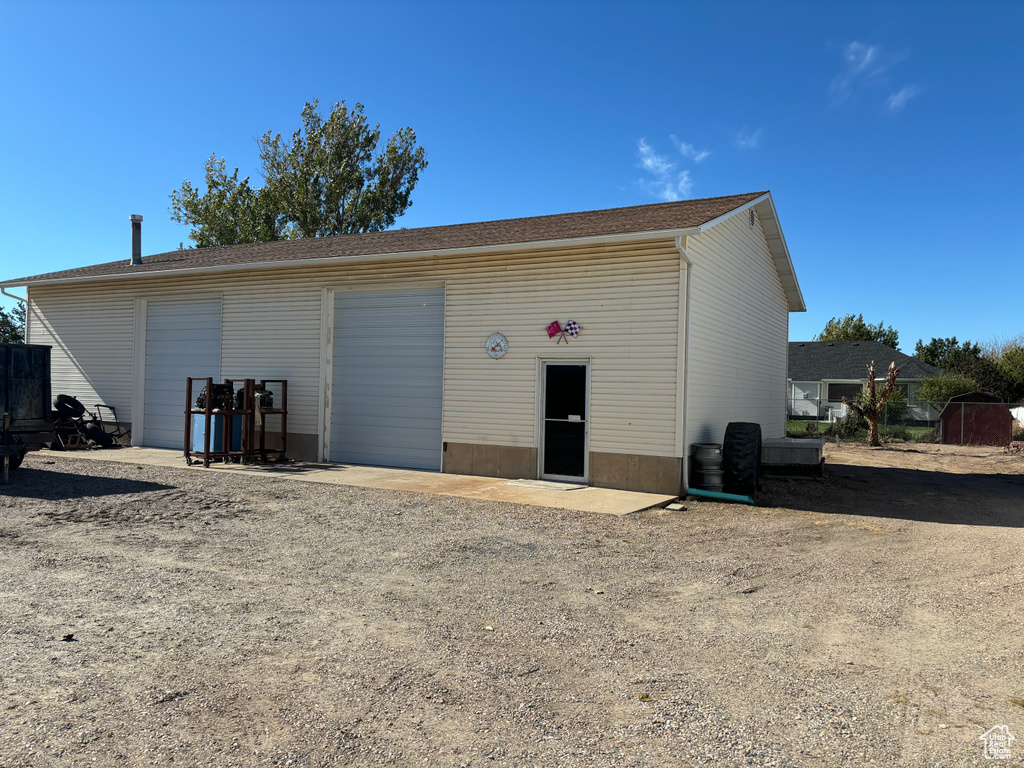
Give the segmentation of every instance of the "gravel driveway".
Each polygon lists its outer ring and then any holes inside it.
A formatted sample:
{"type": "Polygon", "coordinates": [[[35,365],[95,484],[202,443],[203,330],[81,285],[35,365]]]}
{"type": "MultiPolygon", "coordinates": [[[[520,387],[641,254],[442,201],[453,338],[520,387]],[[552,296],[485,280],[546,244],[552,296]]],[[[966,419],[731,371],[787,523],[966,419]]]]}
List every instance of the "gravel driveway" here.
{"type": "Polygon", "coordinates": [[[0,495],[0,766],[619,766],[888,766],[1019,765],[1024,752],[1024,658],[1021,647],[1024,457],[935,447],[923,452],[832,449],[825,481],[769,483],[756,508],[691,502],[685,512],[658,510],[621,518],[419,494],[299,483],[287,479],[85,461],[49,454],[31,454],[0,495]],[[982,734],[1002,724],[1019,739],[1011,760],[984,759],[982,734]]]}

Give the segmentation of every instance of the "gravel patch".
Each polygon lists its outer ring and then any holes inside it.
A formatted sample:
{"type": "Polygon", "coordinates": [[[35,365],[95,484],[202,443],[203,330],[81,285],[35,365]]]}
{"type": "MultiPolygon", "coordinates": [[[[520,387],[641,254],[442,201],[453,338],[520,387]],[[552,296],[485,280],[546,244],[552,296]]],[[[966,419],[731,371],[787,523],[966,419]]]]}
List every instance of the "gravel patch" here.
{"type": "Polygon", "coordinates": [[[755,508],[688,501],[686,511],[655,510],[622,518],[419,494],[297,482],[286,479],[76,460],[48,453],[30,454],[0,496],[0,766],[630,766],[886,766],[985,765],[980,737],[992,726],[1007,725],[1024,746],[1024,661],[1019,639],[1024,583],[1018,555],[1024,542],[1024,460],[951,452],[874,451],[830,448],[828,476],[820,482],[770,481],[755,508]]]}

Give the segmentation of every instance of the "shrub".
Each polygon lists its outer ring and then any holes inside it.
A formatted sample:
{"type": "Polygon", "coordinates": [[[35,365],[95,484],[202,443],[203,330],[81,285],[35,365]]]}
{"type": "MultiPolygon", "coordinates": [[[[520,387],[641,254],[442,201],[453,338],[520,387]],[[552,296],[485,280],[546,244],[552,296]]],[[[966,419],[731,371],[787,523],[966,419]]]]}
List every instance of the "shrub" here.
{"type": "Polygon", "coordinates": [[[917,395],[919,399],[944,404],[952,397],[977,391],[980,387],[972,378],[957,374],[944,374],[922,380],[917,395]]]}
{"type": "Polygon", "coordinates": [[[939,443],[941,439],[940,431],[936,428],[934,428],[920,434],[916,439],[916,442],[925,443],[939,443]]]}
{"type": "Polygon", "coordinates": [[[905,425],[899,424],[891,424],[887,426],[883,426],[880,430],[882,439],[890,441],[896,440],[905,441],[909,440],[911,436],[909,430],[905,425]]]}
{"type": "Polygon", "coordinates": [[[826,437],[838,437],[844,439],[861,439],[867,435],[867,424],[865,419],[854,411],[850,409],[846,415],[837,420],[826,429],[825,434],[826,437]]]}

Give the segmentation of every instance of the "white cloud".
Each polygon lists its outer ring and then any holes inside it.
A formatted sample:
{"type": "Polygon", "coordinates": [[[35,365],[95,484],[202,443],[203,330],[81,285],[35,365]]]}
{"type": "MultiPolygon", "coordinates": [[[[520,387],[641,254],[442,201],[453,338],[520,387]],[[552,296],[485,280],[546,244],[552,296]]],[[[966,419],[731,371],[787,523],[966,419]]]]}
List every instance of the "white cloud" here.
{"type": "Polygon", "coordinates": [[[848,44],[844,50],[843,57],[846,61],[851,72],[856,73],[862,72],[867,69],[870,65],[877,61],[880,51],[880,46],[868,45],[855,41],[848,44]]]}
{"type": "Polygon", "coordinates": [[[691,144],[679,141],[675,135],[669,136],[682,156],[689,159],[698,164],[713,153],[709,150],[698,150],[691,144]]]}
{"type": "Polygon", "coordinates": [[[908,101],[919,93],[919,89],[915,86],[909,85],[892,94],[886,99],[885,104],[890,112],[897,112],[901,111],[908,101]]]}
{"type": "Polygon", "coordinates": [[[677,171],[677,165],[665,156],[659,153],[641,137],[637,145],[637,154],[641,168],[649,173],[651,177],[639,179],[639,186],[648,194],[666,201],[674,201],[690,197],[693,186],[689,170],[677,171]]]}
{"type": "Polygon", "coordinates": [[[831,81],[831,90],[837,102],[842,102],[853,96],[855,92],[883,76],[891,64],[883,59],[881,46],[864,44],[858,41],[853,41],[845,46],[841,55],[847,67],[831,81]]]}
{"type": "MultiPolygon", "coordinates": [[[[879,90],[887,86],[892,87],[889,72],[897,64],[907,58],[907,53],[884,51],[882,46],[854,41],[847,44],[840,52],[846,67],[831,81],[831,91],[833,95],[833,106],[856,98],[862,92],[875,92],[871,99],[880,98],[879,90]]],[[[883,102],[885,109],[893,113],[901,111],[908,101],[919,93],[917,86],[909,85],[891,93],[883,102]]]]}
{"type": "Polygon", "coordinates": [[[639,180],[640,187],[648,194],[666,202],[670,202],[688,198],[691,196],[693,184],[688,171],[681,171],[677,176],[661,179],[643,179],[639,180]]]}
{"type": "Polygon", "coordinates": [[[675,168],[675,164],[663,156],[658,154],[646,141],[645,139],[641,138],[638,144],[638,153],[641,163],[641,167],[656,176],[662,177],[671,173],[675,168]]]}
{"type": "Polygon", "coordinates": [[[759,147],[761,143],[763,135],[763,128],[759,128],[752,130],[745,127],[736,134],[735,143],[736,147],[740,149],[755,149],[759,147]]]}

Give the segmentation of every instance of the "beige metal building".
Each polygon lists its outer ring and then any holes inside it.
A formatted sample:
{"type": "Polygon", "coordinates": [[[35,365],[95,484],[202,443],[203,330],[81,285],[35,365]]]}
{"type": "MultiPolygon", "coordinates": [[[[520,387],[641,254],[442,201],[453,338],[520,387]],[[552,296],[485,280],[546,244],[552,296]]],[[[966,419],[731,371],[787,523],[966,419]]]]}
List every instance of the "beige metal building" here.
{"type": "Polygon", "coordinates": [[[289,445],[292,458],[410,467],[506,477],[572,480],[610,487],[677,493],[686,485],[686,455],[696,442],[720,442],[729,421],[759,421],[765,438],[785,435],[788,313],[806,310],[771,196],[760,193],[510,220],[173,252],[64,271],[0,282],[0,287],[27,287],[29,341],[53,346],[53,391],[115,406],[131,427],[134,445],[183,448],[185,377],[287,379],[289,383],[289,445]]]}

